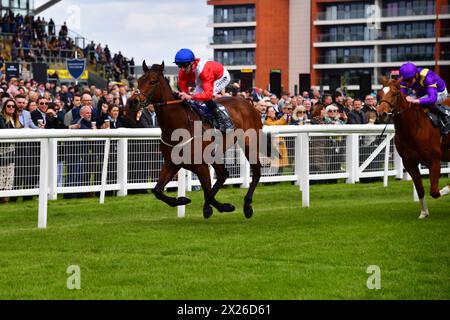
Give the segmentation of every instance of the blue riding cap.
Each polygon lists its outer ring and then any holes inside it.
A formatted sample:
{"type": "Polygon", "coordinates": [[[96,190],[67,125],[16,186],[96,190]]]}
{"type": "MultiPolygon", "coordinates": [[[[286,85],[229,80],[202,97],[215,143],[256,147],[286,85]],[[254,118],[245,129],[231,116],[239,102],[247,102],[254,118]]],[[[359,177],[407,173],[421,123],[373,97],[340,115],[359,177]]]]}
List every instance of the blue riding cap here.
{"type": "Polygon", "coordinates": [[[400,69],[400,74],[404,80],[405,79],[415,77],[418,72],[416,65],[410,62],[407,62],[402,65],[400,69]]]}
{"type": "Polygon", "coordinates": [[[175,63],[180,63],[191,62],[195,60],[195,56],[193,52],[189,49],[183,48],[176,53],[175,58],[175,63]]]}

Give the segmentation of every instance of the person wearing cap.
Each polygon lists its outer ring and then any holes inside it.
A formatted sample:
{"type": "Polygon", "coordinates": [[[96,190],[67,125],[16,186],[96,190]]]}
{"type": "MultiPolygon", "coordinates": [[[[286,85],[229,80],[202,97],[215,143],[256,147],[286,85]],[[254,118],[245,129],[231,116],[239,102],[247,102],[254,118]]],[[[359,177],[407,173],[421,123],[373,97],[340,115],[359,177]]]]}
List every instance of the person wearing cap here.
{"type": "Polygon", "coordinates": [[[406,96],[407,101],[427,108],[432,112],[438,115],[442,122],[443,127],[442,134],[447,135],[450,131],[450,123],[447,114],[440,108],[436,105],[441,105],[448,96],[448,92],[444,80],[441,78],[434,72],[426,68],[418,68],[414,63],[408,62],[402,65],[400,69],[401,82],[400,89],[406,96]],[[412,89],[416,94],[416,98],[408,96],[408,89],[412,89]]]}
{"type": "Polygon", "coordinates": [[[228,71],[219,62],[211,61],[201,58],[196,58],[193,52],[189,49],[183,48],[176,53],[174,63],[179,67],[178,84],[181,91],[179,95],[181,99],[186,100],[203,101],[218,122],[220,129],[224,134],[228,130],[234,129],[232,122],[226,108],[219,109],[214,100],[214,96],[221,92],[230,83],[230,76],[228,71]],[[190,95],[188,83],[196,83],[196,87],[194,93],[190,95]]]}

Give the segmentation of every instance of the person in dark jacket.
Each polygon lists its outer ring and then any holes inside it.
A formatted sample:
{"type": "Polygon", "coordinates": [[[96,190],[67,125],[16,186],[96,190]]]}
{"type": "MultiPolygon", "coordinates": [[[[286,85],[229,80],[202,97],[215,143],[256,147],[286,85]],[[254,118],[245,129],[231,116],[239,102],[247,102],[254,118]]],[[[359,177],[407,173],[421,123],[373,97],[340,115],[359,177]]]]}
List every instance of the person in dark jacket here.
{"type": "Polygon", "coordinates": [[[362,110],[362,101],[359,99],[355,99],[353,102],[353,111],[351,111],[348,115],[347,125],[348,124],[365,124],[366,122],[365,114],[362,110]]]}

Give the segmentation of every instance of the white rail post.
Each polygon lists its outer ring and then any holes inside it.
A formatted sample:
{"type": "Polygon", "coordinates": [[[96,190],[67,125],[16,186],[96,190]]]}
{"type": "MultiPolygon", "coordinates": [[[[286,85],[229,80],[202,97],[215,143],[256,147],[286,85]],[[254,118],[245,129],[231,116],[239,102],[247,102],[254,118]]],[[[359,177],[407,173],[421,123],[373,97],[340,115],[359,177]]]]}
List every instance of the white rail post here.
{"type": "Polygon", "coordinates": [[[49,187],[48,200],[57,200],[57,189],[58,167],[58,160],[57,139],[49,139],[48,151],[49,165],[49,187]]]}
{"type": "Polygon", "coordinates": [[[392,136],[392,134],[387,134],[386,137],[387,142],[386,143],[385,155],[384,164],[384,177],[383,179],[384,187],[387,187],[388,185],[388,173],[390,149],[390,143],[392,136]]]}
{"type": "Polygon", "coordinates": [[[300,191],[302,191],[301,178],[301,169],[302,161],[301,157],[303,152],[302,147],[302,134],[300,133],[296,135],[295,140],[295,174],[297,178],[297,181],[295,182],[299,187],[300,191]]]}
{"type": "Polygon", "coordinates": [[[349,134],[346,139],[346,164],[349,176],[345,182],[349,184],[354,184],[358,181],[359,159],[359,134],[349,134]]]}
{"type": "Polygon", "coordinates": [[[47,224],[47,209],[48,191],[49,169],[49,158],[48,154],[49,150],[49,139],[42,139],[40,143],[40,167],[39,190],[39,198],[38,221],[38,228],[46,228],[47,224]]]}
{"type": "Polygon", "coordinates": [[[239,148],[240,166],[240,175],[242,179],[241,188],[249,188],[250,184],[250,164],[248,161],[242,148],[239,148]]]}
{"type": "Polygon", "coordinates": [[[309,207],[310,202],[309,183],[309,137],[308,133],[301,133],[301,147],[302,151],[301,170],[300,178],[302,191],[302,207],[309,207]]]}
{"type": "Polygon", "coordinates": [[[419,200],[418,194],[414,184],[413,185],[413,200],[416,202],[420,201],[419,200]]]}
{"type": "Polygon", "coordinates": [[[120,187],[117,194],[119,196],[127,196],[127,185],[128,157],[127,159],[128,151],[128,139],[122,138],[118,140],[117,159],[117,175],[118,183],[120,187]]]}
{"type": "Polygon", "coordinates": [[[192,186],[193,176],[191,171],[187,171],[186,176],[187,176],[186,179],[186,191],[191,192],[192,190],[192,186]]]}
{"type": "MultiPolygon", "coordinates": [[[[186,195],[186,170],[182,168],[181,168],[178,173],[178,197],[185,197],[186,195]]],[[[181,206],[177,206],[177,214],[178,218],[184,218],[185,216],[185,205],[181,206]]]]}
{"type": "Polygon", "coordinates": [[[394,166],[396,173],[396,179],[402,179],[404,178],[403,171],[403,165],[402,160],[396,148],[394,143],[394,166]]]}
{"type": "Polygon", "coordinates": [[[101,182],[100,200],[99,201],[100,204],[104,204],[105,196],[105,189],[107,181],[108,164],[110,148],[110,143],[111,139],[106,139],[105,141],[104,154],[102,171],[101,182]]]}

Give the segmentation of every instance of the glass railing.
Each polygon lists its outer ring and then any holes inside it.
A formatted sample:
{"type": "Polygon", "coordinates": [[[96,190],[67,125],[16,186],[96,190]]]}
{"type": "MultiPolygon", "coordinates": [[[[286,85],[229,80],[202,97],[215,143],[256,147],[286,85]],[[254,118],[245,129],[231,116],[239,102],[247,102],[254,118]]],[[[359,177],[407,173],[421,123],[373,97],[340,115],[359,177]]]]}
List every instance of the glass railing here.
{"type": "MultiPolygon", "coordinates": [[[[327,42],[350,41],[361,41],[382,40],[405,39],[430,38],[435,38],[435,32],[428,32],[425,30],[416,30],[418,31],[406,32],[399,32],[377,31],[372,32],[368,33],[350,33],[328,34],[319,34],[316,39],[317,42],[327,42]]],[[[446,29],[441,29],[441,34],[446,36],[450,34],[450,30],[446,29]]]]}
{"type": "Polygon", "coordinates": [[[412,53],[408,54],[397,55],[387,54],[380,54],[381,62],[394,62],[415,61],[431,61],[435,60],[435,58],[434,54],[428,53],[412,53]]]}
{"type": "Polygon", "coordinates": [[[372,63],[375,61],[374,60],[373,56],[365,57],[361,55],[336,56],[330,56],[324,55],[326,56],[319,56],[317,60],[318,64],[334,64],[355,63],[372,63]]]}
{"type": "Polygon", "coordinates": [[[210,23],[225,23],[246,22],[255,22],[256,20],[256,16],[254,12],[250,12],[252,13],[240,14],[228,14],[226,17],[222,15],[215,15],[211,16],[212,20],[210,17],[210,23]]]}
{"type": "Polygon", "coordinates": [[[243,65],[254,65],[255,63],[254,59],[240,58],[228,58],[226,59],[217,59],[220,63],[226,66],[243,65]]]}
{"type": "Polygon", "coordinates": [[[355,19],[364,19],[369,17],[369,13],[365,10],[350,10],[352,11],[344,12],[333,12],[335,13],[327,12],[318,12],[316,18],[316,20],[334,20],[355,19]]]}
{"type": "Polygon", "coordinates": [[[240,44],[255,43],[256,41],[255,37],[232,37],[216,36],[212,36],[214,37],[210,37],[210,43],[213,44],[240,44]]]}
{"type": "Polygon", "coordinates": [[[394,17],[409,16],[414,15],[412,16],[421,15],[432,15],[436,14],[435,6],[430,5],[430,6],[421,7],[401,8],[395,8],[383,9],[382,12],[382,17],[394,17]]]}

